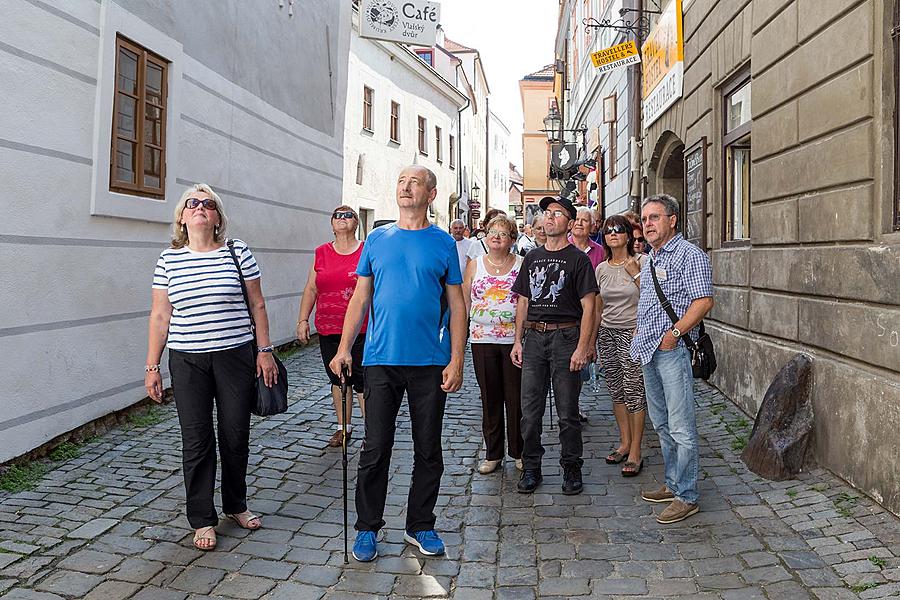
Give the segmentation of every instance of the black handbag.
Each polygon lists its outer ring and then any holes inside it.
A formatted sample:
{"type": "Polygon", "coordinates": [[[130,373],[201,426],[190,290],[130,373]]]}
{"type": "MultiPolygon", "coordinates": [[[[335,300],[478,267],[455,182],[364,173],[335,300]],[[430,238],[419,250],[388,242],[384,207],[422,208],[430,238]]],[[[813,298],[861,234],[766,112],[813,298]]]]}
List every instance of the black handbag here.
{"type": "MultiPolygon", "coordinates": [[[[679,339],[683,339],[690,353],[693,377],[708,380],[715,371],[717,364],[712,340],[706,332],[703,322],[701,320],[698,331],[699,337],[695,343],[687,332],[679,339]]],[[[651,258],[649,265],[656,293],[664,310],[674,325],[679,320],[663,291],[657,277],[655,267],[651,258]]]]}
{"type": "MultiPolygon", "coordinates": [[[[278,357],[273,352],[273,356],[278,370],[278,381],[271,387],[266,386],[262,375],[258,376],[256,385],[257,391],[255,404],[251,407],[251,412],[256,415],[265,417],[286,412],[287,408],[288,380],[286,368],[278,357]]],[[[249,302],[246,285],[240,265],[234,250],[234,242],[230,238],[227,243],[230,253],[238,272],[243,297],[249,313],[253,338],[252,344],[254,355],[254,362],[258,351],[255,332],[256,328],[249,302]]]]}

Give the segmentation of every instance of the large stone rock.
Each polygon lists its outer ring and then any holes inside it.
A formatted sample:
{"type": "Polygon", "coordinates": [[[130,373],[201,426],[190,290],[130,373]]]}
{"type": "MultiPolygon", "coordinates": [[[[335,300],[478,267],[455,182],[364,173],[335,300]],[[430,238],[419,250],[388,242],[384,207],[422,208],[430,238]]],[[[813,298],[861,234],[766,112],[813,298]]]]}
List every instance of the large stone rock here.
{"type": "Polygon", "coordinates": [[[794,478],[801,470],[807,457],[813,429],[813,410],[811,398],[811,377],[812,361],[807,355],[798,354],[781,369],[767,390],[757,415],[750,439],[741,456],[744,462],[754,473],[771,480],[782,480],[794,478]]]}

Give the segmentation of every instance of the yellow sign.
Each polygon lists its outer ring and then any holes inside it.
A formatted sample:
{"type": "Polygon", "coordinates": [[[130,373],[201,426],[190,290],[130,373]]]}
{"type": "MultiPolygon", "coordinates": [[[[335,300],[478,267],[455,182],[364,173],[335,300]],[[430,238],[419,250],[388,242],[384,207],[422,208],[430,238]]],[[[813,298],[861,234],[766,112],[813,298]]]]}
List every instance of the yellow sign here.
{"type": "Polygon", "coordinates": [[[613,70],[619,67],[637,63],[641,61],[636,45],[633,40],[591,53],[592,64],[603,72],[613,70]]]}
{"type": "Polygon", "coordinates": [[[683,63],[683,43],[682,0],[671,0],[662,13],[656,25],[649,35],[646,42],[642,46],[643,68],[643,98],[647,99],[650,94],[665,77],[668,72],[678,63],[683,63]]]}

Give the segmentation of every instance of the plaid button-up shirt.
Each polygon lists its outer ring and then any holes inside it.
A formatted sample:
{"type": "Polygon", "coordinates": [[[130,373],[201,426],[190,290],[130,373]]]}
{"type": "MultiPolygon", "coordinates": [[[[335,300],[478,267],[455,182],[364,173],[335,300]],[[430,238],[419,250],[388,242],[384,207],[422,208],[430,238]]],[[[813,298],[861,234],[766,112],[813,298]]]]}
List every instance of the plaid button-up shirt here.
{"type": "MultiPolygon", "coordinates": [[[[637,331],[631,343],[631,357],[643,364],[648,364],[665,334],[673,325],[663,308],[656,293],[650,269],[652,264],[656,269],[661,288],[679,318],[683,316],[692,302],[697,299],[713,296],[710,260],[707,255],[695,245],[685,240],[681,234],[677,234],[657,251],[651,250],[650,260],[645,261],[641,271],[640,294],[637,316],[637,331]]],[[[692,339],[697,340],[696,328],[690,332],[692,339]]],[[[678,345],[685,345],[680,339],[678,345]]]]}

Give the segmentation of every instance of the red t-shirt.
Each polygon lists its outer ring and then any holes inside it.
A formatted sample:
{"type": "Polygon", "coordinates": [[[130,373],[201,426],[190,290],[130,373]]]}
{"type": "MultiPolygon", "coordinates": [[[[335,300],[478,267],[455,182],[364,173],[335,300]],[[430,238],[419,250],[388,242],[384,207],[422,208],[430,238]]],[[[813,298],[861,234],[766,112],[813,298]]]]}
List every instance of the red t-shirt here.
{"type": "MultiPolygon", "coordinates": [[[[314,267],[316,274],[316,285],[318,292],[315,323],[318,333],[326,335],[341,334],[345,315],[357,281],[356,269],[363,249],[362,242],[356,251],[348,255],[342,255],[336,252],[331,241],[316,248],[314,267]]],[[[360,333],[364,333],[366,329],[366,321],[364,320],[360,333]]]]}

